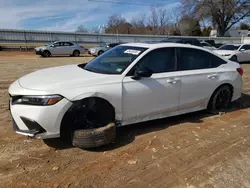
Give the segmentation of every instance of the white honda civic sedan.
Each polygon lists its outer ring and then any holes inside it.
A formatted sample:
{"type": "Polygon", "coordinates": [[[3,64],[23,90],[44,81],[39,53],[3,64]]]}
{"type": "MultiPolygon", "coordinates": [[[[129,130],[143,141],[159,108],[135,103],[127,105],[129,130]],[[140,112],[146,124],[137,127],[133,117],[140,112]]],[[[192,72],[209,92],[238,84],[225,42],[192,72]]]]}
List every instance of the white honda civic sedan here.
{"type": "Polygon", "coordinates": [[[20,78],[9,87],[10,101],[10,111],[13,118],[13,127],[16,133],[33,137],[45,139],[59,137],[71,140],[75,146],[86,148],[95,147],[110,143],[115,139],[116,127],[161,118],[183,114],[206,109],[215,114],[227,108],[230,102],[240,98],[242,89],[242,78],[243,70],[239,64],[223,58],[210,51],[203,48],[190,45],[166,43],[153,44],[141,43],[131,43],[118,46],[108,51],[86,64],[70,65],[44,69],[32,73],[20,78]]]}

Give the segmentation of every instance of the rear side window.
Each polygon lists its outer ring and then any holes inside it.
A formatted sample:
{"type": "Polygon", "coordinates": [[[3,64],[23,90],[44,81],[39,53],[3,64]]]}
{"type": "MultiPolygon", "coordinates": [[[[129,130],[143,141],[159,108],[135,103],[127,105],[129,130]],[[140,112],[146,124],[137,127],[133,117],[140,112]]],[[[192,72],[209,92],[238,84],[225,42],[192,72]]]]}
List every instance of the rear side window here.
{"type": "Polygon", "coordinates": [[[214,55],[210,54],[209,53],[209,58],[211,62],[211,68],[214,68],[218,67],[223,64],[226,64],[227,62],[220,58],[214,55]]]}
{"type": "Polygon", "coordinates": [[[195,49],[187,48],[179,48],[179,57],[178,66],[179,70],[188,70],[203,69],[210,68],[210,62],[208,58],[206,57],[207,55],[207,53],[203,51],[195,49]]]}
{"type": "Polygon", "coordinates": [[[155,73],[159,73],[175,71],[177,70],[176,62],[175,49],[176,48],[160,48],[162,49],[157,49],[152,51],[147,54],[137,63],[136,68],[137,69],[143,68],[146,67],[152,70],[154,74],[155,73]]]}
{"type": "Polygon", "coordinates": [[[196,49],[188,48],[179,48],[178,63],[178,69],[181,70],[192,70],[203,69],[214,68],[219,66],[222,64],[226,64],[226,62],[218,57],[214,55],[204,51],[196,49]]]}

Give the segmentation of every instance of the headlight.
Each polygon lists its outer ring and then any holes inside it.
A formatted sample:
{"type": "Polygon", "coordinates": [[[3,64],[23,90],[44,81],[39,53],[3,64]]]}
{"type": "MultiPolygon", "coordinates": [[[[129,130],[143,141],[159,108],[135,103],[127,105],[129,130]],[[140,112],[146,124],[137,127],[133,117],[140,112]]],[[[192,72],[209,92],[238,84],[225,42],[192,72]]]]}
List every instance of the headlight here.
{"type": "Polygon", "coordinates": [[[59,95],[49,95],[45,96],[22,96],[18,98],[12,100],[12,104],[18,104],[35,105],[45,106],[48,105],[53,105],[60,101],[60,100],[64,98],[63,97],[59,95]]]}

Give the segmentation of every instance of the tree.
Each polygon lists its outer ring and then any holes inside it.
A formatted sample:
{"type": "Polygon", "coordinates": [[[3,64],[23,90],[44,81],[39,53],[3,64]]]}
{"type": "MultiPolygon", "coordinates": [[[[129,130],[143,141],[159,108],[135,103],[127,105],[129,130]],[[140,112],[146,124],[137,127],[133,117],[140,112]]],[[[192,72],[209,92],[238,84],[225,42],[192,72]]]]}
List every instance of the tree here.
{"type": "Polygon", "coordinates": [[[158,32],[158,21],[159,17],[157,13],[157,8],[158,7],[154,6],[150,8],[149,22],[150,30],[151,30],[153,35],[156,35],[158,32]]]}
{"type": "Polygon", "coordinates": [[[205,36],[210,36],[211,30],[212,32],[212,27],[210,26],[208,27],[204,27],[202,31],[202,35],[205,36]]]}
{"type": "Polygon", "coordinates": [[[199,21],[189,16],[183,16],[180,21],[179,23],[179,27],[181,35],[190,36],[199,36],[201,35],[201,31],[199,21]]]}
{"type": "Polygon", "coordinates": [[[132,25],[125,20],[121,15],[115,14],[109,17],[108,23],[105,30],[105,33],[113,33],[126,34],[130,34],[131,32],[132,25]]]}
{"type": "Polygon", "coordinates": [[[81,25],[77,27],[76,32],[89,33],[88,29],[83,26],[85,25],[81,25]]]}
{"type": "Polygon", "coordinates": [[[140,13],[142,14],[139,14],[136,16],[132,18],[131,22],[132,28],[131,33],[136,34],[150,34],[150,32],[148,28],[146,26],[146,21],[145,23],[146,18],[146,14],[144,13],[140,13]]]}
{"type": "Polygon", "coordinates": [[[245,23],[241,23],[240,25],[240,29],[243,30],[250,30],[250,26],[249,25],[245,23]]]}
{"type": "Polygon", "coordinates": [[[199,18],[210,18],[213,24],[213,27],[217,29],[218,36],[224,36],[225,32],[227,31],[234,25],[243,19],[250,16],[250,0],[182,0],[182,8],[184,13],[190,15],[191,15],[198,19],[199,18]]]}

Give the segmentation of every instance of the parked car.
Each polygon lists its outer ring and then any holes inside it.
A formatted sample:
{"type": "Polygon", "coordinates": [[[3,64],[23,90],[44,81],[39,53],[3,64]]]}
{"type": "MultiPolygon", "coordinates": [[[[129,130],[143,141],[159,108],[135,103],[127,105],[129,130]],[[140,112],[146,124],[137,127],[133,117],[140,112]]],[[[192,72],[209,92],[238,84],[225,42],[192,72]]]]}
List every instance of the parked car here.
{"type": "Polygon", "coordinates": [[[210,40],[204,40],[204,42],[206,42],[210,44],[211,46],[216,47],[216,45],[215,40],[214,40],[208,39],[210,40]]]}
{"type": "Polygon", "coordinates": [[[215,50],[217,49],[208,43],[204,41],[201,41],[201,45],[202,47],[207,49],[210,50],[215,50]]]}
{"type": "Polygon", "coordinates": [[[76,43],[67,41],[57,41],[48,45],[35,48],[35,53],[44,57],[47,57],[55,55],[67,55],[76,56],[74,57],[80,56],[80,54],[85,52],[85,48],[76,43]]]}
{"type": "Polygon", "coordinates": [[[199,40],[195,38],[168,38],[163,40],[160,42],[165,42],[178,43],[185,44],[189,44],[197,46],[201,46],[201,44],[199,40]]]}
{"type": "Polygon", "coordinates": [[[167,43],[150,44],[142,43],[131,43],[117,46],[86,64],[70,65],[44,69],[27,75],[17,80],[9,87],[10,101],[10,111],[13,118],[14,131],[19,134],[45,139],[57,137],[70,138],[74,146],[85,148],[95,147],[110,143],[115,139],[117,127],[135,123],[178,115],[206,109],[213,113],[217,113],[227,108],[230,102],[240,98],[242,89],[242,78],[243,70],[239,64],[223,58],[211,51],[191,45],[167,43]]]}
{"type": "Polygon", "coordinates": [[[228,44],[221,46],[219,49],[214,51],[216,53],[224,57],[233,61],[240,62],[250,62],[250,44],[228,44]]]}
{"type": "Polygon", "coordinates": [[[89,49],[88,52],[90,55],[97,56],[101,55],[101,54],[110,49],[116,46],[122,44],[120,43],[103,43],[105,44],[101,44],[100,46],[92,48],[89,49]]]}

